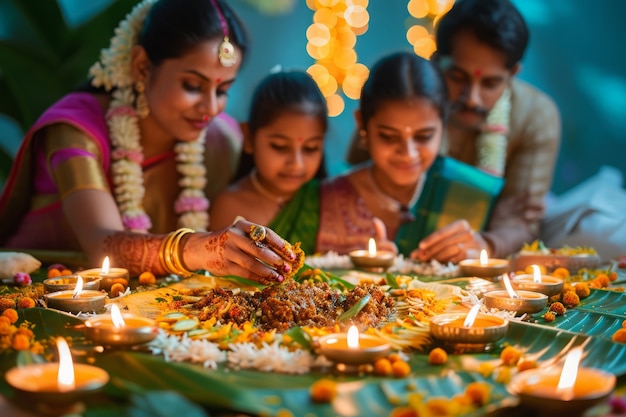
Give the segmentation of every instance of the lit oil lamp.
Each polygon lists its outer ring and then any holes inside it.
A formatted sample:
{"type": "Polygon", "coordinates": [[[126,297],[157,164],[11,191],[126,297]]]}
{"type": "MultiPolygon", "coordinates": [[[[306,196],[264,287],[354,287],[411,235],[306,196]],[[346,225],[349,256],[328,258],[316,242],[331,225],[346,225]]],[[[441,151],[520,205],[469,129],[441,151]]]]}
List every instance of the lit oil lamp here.
{"type": "Polygon", "coordinates": [[[374,272],[383,272],[394,264],[396,255],[391,251],[377,250],[375,239],[370,238],[368,244],[368,250],[357,250],[349,252],[349,256],[353,264],[357,268],[374,272]]]}
{"type": "Polygon", "coordinates": [[[103,309],[107,298],[107,294],[101,291],[89,290],[83,290],[83,281],[82,277],[78,276],[76,286],[73,290],[65,290],[44,294],[44,298],[48,307],[72,313],[89,312],[97,312],[103,309]]]}
{"type": "Polygon", "coordinates": [[[506,319],[486,314],[478,313],[482,304],[479,303],[473,306],[467,314],[463,313],[449,313],[439,314],[432,318],[430,322],[430,331],[433,338],[443,342],[445,347],[450,347],[454,353],[475,352],[482,352],[491,350],[494,346],[494,342],[505,336],[508,330],[509,323],[506,319]]]}
{"type": "Polygon", "coordinates": [[[60,362],[31,364],[10,369],[5,375],[5,379],[15,392],[20,404],[31,408],[39,415],[64,415],[81,410],[81,403],[87,396],[96,392],[109,382],[109,374],[100,368],[84,364],[73,364],[70,350],[65,339],[58,337],[57,346],[60,362]]]}
{"type": "Polygon", "coordinates": [[[531,314],[539,312],[547,306],[548,297],[544,294],[538,292],[522,290],[514,291],[507,273],[503,274],[502,282],[504,283],[506,290],[496,290],[485,293],[483,297],[485,306],[489,308],[495,308],[499,310],[514,311],[516,315],[531,314]]]}
{"type": "Polygon", "coordinates": [[[531,265],[534,274],[525,274],[515,275],[511,283],[515,289],[533,291],[542,293],[548,296],[548,297],[560,294],[563,290],[564,282],[561,278],[542,274],[540,268],[536,265],[531,265]]]}
{"type": "Polygon", "coordinates": [[[570,351],[566,357],[563,367],[538,368],[521,372],[513,377],[506,389],[512,394],[519,396],[522,406],[534,410],[543,415],[562,415],[575,416],[582,415],[591,407],[606,401],[614,389],[616,382],[616,376],[602,370],[592,368],[578,367],[583,354],[582,347],[578,346],[570,351]]]}
{"type": "Polygon", "coordinates": [[[326,335],[319,339],[320,351],[327,359],[338,364],[355,365],[369,364],[373,363],[378,359],[387,356],[391,349],[390,344],[377,336],[365,334],[359,334],[358,328],[353,325],[349,329],[346,335],[342,333],[326,335]]]}
{"type": "Polygon", "coordinates": [[[136,345],[149,342],[157,336],[157,330],[156,322],[151,319],[131,314],[122,314],[117,304],[111,303],[111,313],[100,315],[90,318],[85,321],[85,333],[88,338],[97,343],[109,346],[119,347],[136,345]]]}
{"type": "Polygon", "coordinates": [[[459,267],[462,274],[466,276],[471,276],[483,278],[493,278],[498,277],[505,273],[508,269],[509,264],[507,259],[488,258],[486,250],[481,250],[479,259],[466,259],[459,262],[459,267]]]}
{"type": "Polygon", "coordinates": [[[112,285],[118,283],[122,284],[126,288],[129,284],[129,271],[124,268],[111,268],[108,256],[106,256],[103,261],[101,268],[93,268],[78,272],[79,275],[86,277],[97,277],[101,278],[100,288],[104,289],[105,291],[110,292],[112,285]]]}
{"type": "MultiPolygon", "coordinates": [[[[65,276],[60,276],[43,280],[44,290],[46,293],[66,290],[75,290],[80,275],[69,275],[65,276]]],[[[83,290],[99,290],[101,278],[97,277],[83,277],[83,290]]]]}

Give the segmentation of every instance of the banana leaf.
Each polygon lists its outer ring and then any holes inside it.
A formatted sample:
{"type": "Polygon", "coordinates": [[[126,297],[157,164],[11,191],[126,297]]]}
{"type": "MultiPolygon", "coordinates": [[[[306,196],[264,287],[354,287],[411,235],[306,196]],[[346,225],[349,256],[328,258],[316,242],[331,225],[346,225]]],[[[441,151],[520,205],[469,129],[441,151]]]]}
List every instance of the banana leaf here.
{"type": "MultiPolygon", "coordinates": [[[[89,405],[89,410],[95,412],[112,407],[116,402],[130,408],[132,396],[144,396],[159,392],[175,392],[211,412],[225,410],[256,415],[276,415],[281,410],[289,410],[293,415],[338,416],[388,416],[393,408],[403,403],[411,392],[422,393],[425,398],[436,396],[450,397],[463,391],[471,381],[486,381],[492,388],[491,403],[469,415],[499,415],[515,403],[504,387],[492,378],[485,378],[468,368],[468,364],[486,361],[498,361],[501,348],[506,345],[516,346],[541,362],[562,356],[573,346],[584,344],[586,353],[582,365],[607,370],[619,376],[626,376],[626,345],[615,343],[604,339],[532,323],[511,322],[508,334],[489,352],[473,354],[450,355],[447,365],[441,366],[430,365],[424,353],[413,353],[409,361],[412,371],[409,377],[400,379],[316,371],[301,375],[290,375],[231,369],[221,366],[214,371],[195,364],[166,362],[162,357],[138,351],[108,349],[101,353],[93,352],[91,343],[75,327],[81,320],[52,310],[36,309],[20,310],[20,316],[34,324],[37,337],[41,338],[62,335],[71,339],[75,360],[86,360],[108,371],[112,379],[104,391],[107,401],[89,405]],[[338,389],[338,397],[330,404],[311,403],[309,391],[311,385],[322,377],[335,379],[338,389]]],[[[1,360],[4,370],[11,360],[8,355],[1,360]]],[[[8,391],[5,383],[2,392],[8,391]]]]}
{"type": "MultiPolygon", "coordinates": [[[[89,362],[108,371],[111,379],[104,392],[109,400],[99,406],[108,409],[118,400],[125,404],[132,395],[146,395],[152,392],[174,391],[209,410],[229,410],[253,414],[276,415],[280,410],[287,409],[294,415],[339,416],[343,415],[374,416],[387,416],[399,401],[403,401],[410,392],[406,386],[411,386],[427,395],[451,395],[462,392],[467,383],[484,379],[475,373],[464,371],[459,358],[454,358],[445,369],[427,364],[428,360],[425,354],[414,354],[410,361],[413,372],[409,378],[397,379],[369,376],[365,377],[349,374],[336,374],[317,371],[302,375],[290,375],[260,372],[252,370],[234,370],[221,367],[213,371],[194,364],[166,362],[162,357],[136,351],[118,350],[107,350],[103,353],[94,353],[92,345],[76,327],[82,320],[50,309],[34,308],[20,311],[20,318],[35,324],[34,331],[39,340],[60,335],[70,339],[75,360],[85,360],[89,357],[89,362]],[[309,391],[311,384],[323,377],[333,377],[338,383],[338,398],[330,404],[316,404],[311,402],[309,391]]],[[[503,386],[494,383],[493,403],[501,403],[507,396],[503,386]]],[[[9,358],[2,361],[5,370],[14,365],[9,358]]],[[[2,393],[10,391],[3,380],[2,393]]],[[[98,404],[92,410],[98,410],[98,404]]]]}

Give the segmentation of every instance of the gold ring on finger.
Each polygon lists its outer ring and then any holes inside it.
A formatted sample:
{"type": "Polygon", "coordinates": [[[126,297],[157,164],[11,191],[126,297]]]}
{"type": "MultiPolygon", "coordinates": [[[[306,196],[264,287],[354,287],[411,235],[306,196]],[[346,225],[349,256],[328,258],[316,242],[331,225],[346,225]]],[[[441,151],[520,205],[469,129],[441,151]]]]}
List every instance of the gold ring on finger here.
{"type": "Polygon", "coordinates": [[[267,233],[265,227],[258,225],[252,225],[251,228],[250,233],[250,237],[252,241],[259,242],[265,240],[267,233]]]}

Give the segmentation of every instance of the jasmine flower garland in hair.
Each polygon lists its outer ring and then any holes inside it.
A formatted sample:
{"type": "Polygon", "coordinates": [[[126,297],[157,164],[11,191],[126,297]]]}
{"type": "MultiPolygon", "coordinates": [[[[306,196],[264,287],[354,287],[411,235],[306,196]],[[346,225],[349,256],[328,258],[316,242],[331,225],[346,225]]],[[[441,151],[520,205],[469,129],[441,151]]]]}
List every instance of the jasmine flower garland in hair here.
{"type": "MultiPolygon", "coordinates": [[[[102,50],[100,60],[89,69],[93,85],[112,92],[112,100],[106,117],[112,148],[112,159],[111,170],[113,182],[113,191],[125,229],[137,232],[146,233],[152,226],[151,221],[145,212],[142,203],[145,192],[141,165],[144,159],[139,124],[139,118],[133,105],[135,98],[131,73],[131,50],[137,43],[140,30],[150,9],[157,0],[144,0],[134,8],[119,25],[108,49],[102,50]]],[[[179,215],[178,226],[205,232],[208,225],[208,210],[209,204],[204,193],[206,181],[206,169],[204,165],[204,146],[205,130],[194,142],[178,142],[174,148],[176,154],[177,170],[181,176],[179,183],[181,191],[174,205],[174,210],[179,215]]]]}
{"type": "Polygon", "coordinates": [[[506,163],[507,137],[509,132],[509,128],[511,104],[511,92],[508,87],[503,93],[487,116],[486,122],[478,139],[477,145],[478,153],[478,167],[497,175],[503,176],[506,163]]]}

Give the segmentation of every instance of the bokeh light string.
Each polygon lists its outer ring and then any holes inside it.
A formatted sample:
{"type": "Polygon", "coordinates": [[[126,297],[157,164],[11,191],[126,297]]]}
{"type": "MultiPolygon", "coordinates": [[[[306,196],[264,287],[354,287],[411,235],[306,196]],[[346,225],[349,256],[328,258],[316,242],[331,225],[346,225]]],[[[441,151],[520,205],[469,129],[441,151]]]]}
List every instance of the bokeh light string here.
{"type": "Polygon", "coordinates": [[[341,93],[350,99],[358,101],[363,84],[369,75],[369,69],[363,64],[358,62],[355,48],[357,37],[368,31],[370,17],[367,8],[369,0],[306,0],[307,6],[314,11],[313,22],[306,30],[307,44],[306,48],[309,55],[317,61],[306,70],[317,83],[327,101],[329,116],[334,117],[340,115],[346,106],[341,93]]]}
{"type": "Polygon", "coordinates": [[[409,13],[411,17],[407,19],[406,27],[408,28],[406,34],[407,41],[412,45],[415,53],[424,58],[429,59],[436,50],[435,33],[434,29],[440,18],[452,8],[455,0],[409,0],[407,7],[409,13]]]}

